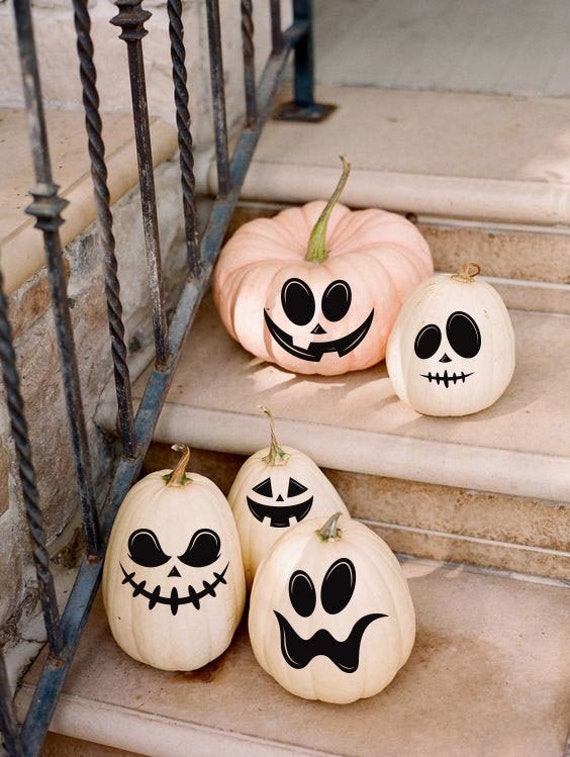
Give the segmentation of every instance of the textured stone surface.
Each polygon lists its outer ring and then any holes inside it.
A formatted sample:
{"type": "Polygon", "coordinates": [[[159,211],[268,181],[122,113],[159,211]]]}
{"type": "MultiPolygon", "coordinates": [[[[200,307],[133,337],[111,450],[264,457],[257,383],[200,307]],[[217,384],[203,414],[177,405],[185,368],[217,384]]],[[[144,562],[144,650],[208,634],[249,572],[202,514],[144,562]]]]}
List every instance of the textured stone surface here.
{"type": "MultiPolygon", "coordinates": [[[[58,549],[62,546],[58,538],[72,519],[78,507],[78,496],[61,381],[60,360],[49,296],[46,271],[42,270],[12,294],[9,305],[34,462],[48,548],[58,549]]],[[[102,390],[113,378],[100,249],[94,227],[90,228],[66,248],[66,268],[70,313],[75,333],[76,352],[87,425],[96,501],[102,503],[109,485],[114,441],[99,431],[94,421],[95,411],[102,390]]],[[[0,582],[9,588],[0,595],[0,623],[12,618],[6,640],[17,641],[20,627],[32,609],[27,598],[32,595],[36,581],[31,561],[30,544],[12,444],[9,440],[7,414],[2,405],[0,431],[3,441],[0,454],[0,484],[2,494],[0,516],[0,532],[5,557],[0,566],[0,582]]],[[[153,349],[150,310],[150,293],[146,284],[146,267],[139,194],[132,190],[113,208],[126,329],[126,341],[134,348],[130,354],[134,376],[140,361],[147,363],[149,350],[153,349]]],[[[165,271],[165,288],[170,299],[180,285],[185,252],[181,240],[177,165],[167,162],[155,172],[165,271]]]]}
{"type": "MultiPolygon", "coordinates": [[[[226,753],[242,757],[263,757],[289,754],[348,755],[355,757],[419,757],[449,755],[456,757],[560,757],[564,752],[570,724],[570,663],[569,588],[561,584],[533,581],[412,559],[403,565],[416,610],[418,635],[410,659],[387,688],[376,696],[342,706],[300,699],[287,693],[256,664],[244,622],[226,653],[203,669],[189,673],[165,673],[132,661],[117,647],[110,634],[101,604],[97,602],[52,722],[52,730],[71,736],[159,757],[187,756],[190,743],[194,754],[211,755],[226,753]]],[[[26,686],[21,693],[25,699],[29,694],[26,686]]]]}

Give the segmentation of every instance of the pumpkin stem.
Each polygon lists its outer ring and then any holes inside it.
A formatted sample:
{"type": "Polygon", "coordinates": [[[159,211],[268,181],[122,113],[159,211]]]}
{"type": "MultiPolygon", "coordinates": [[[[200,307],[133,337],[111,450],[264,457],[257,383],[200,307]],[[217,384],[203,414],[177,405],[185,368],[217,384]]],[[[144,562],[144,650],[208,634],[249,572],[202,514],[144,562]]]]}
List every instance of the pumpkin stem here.
{"type": "Polygon", "coordinates": [[[167,486],[183,486],[192,480],[186,473],[186,471],[191,455],[189,447],[186,444],[178,443],[171,446],[172,450],[183,453],[181,457],[173,471],[163,476],[163,479],[167,482],[167,486]]]}
{"type": "Polygon", "coordinates": [[[270,449],[268,454],[262,461],[269,465],[282,465],[288,460],[289,456],[280,446],[276,436],[274,419],[269,409],[261,405],[260,408],[266,415],[269,421],[271,438],[270,449]]]}
{"type": "Polygon", "coordinates": [[[476,263],[470,262],[463,266],[457,273],[451,276],[452,279],[466,283],[470,283],[475,280],[475,277],[480,274],[481,270],[480,266],[476,263]]]}
{"type": "Polygon", "coordinates": [[[326,235],[328,222],[333,209],[340,197],[347,181],[351,167],[345,156],[340,156],[343,166],[342,173],[336,188],[312,230],[309,239],[305,260],[309,262],[322,262],[326,260],[328,256],[326,248],[326,235]]]}
{"type": "Polygon", "coordinates": [[[315,532],[322,541],[332,541],[340,538],[341,531],[338,527],[337,522],[342,513],[336,512],[327,520],[323,527],[315,532]]]}

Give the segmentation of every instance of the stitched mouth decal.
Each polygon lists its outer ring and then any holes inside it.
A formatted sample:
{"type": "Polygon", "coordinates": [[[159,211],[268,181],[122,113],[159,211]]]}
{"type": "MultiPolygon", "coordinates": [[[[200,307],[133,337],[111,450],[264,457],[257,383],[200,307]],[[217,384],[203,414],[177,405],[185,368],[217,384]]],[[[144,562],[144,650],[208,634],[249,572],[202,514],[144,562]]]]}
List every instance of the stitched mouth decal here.
{"type": "Polygon", "coordinates": [[[341,671],[349,673],[355,672],[358,668],[361,643],[365,631],[372,622],[387,615],[379,613],[373,613],[363,616],[356,622],[347,638],[343,641],[336,640],[328,630],[320,629],[308,639],[304,639],[298,635],[289,622],[278,611],[274,610],[280,627],[281,650],[284,658],[291,667],[302,670],[316,656],[323,655],[329,658],[341,671]]]}
{"type": "Polygon", "coordinates": [[[467,374],[463,372],[459,374],[454,373],[450,375],[446,369],[443,374],[435,373],[421,374],[421,376],[427,378],[431,384],[433,380],[439,385],[441,382],[447,388],[451,384],[455,384],[459,382],[465,383],[466,378],[474,374],[472,372],[467,374]]]}
{"type": "Polygon", "coordinates": [[[311,342],[307,348],[298,347],[293,344],[293,337],[277,326],[266,311],[264,311],[265,322],[272,337],[284,350],[295,357],[314,362],[319,362],[325,353],[337,352],[340,358],[352,351],[360,344],[367,334],[372,323],[374,312],[374,308],[369,315],[359,327],[346,336],[335,340],[319,342],[311,342]]]}
{"type": "Polygon", "coordinates": [[[178,611],[179,606],[191,603],[198,611],[200,608],[200,600],[207,596],[216,597],[215,591],[219,584],[227,584],[225,577],[229,564],[228,562],[221,573],[213,572],[214,580],[212,584],[205,580],[203,582],[203,589],[196,591],[190,584],[188,587],[188,595],[180,597],[177,588],[173,587],[169,596],[161,596],[161,586],[157,585],[152,591],[145,590],[146,583],[145,579],[139,582],[134,581],[135,572],[128,573],[121,563],[120,566],[124,576],[122,584],[129,584],[133,589],[133,596],[141,596],[148,600],[150,611],[158,604],[169,605],[172,615],[176,615],[178,611]]]}
{"type": "Polygon", "coordinates": [[[258,503],[247,496],[247,500],[248,506],[252,514],[258,521],[263,522],[265,518],[269,518],[271,527],[281,528],[289,526],[291,517],[298,522],[305,518],[311,508],[313,501],[313,496],[296,506],[271,506],[258,503]]]}

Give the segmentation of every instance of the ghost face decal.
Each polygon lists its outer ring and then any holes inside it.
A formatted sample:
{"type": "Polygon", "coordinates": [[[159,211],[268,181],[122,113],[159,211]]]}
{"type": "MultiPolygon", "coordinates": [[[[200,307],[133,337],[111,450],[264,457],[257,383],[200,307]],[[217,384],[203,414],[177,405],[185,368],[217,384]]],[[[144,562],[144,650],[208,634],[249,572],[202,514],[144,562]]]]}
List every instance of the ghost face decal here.
{"type": "Polygon", "coordinates": [[[481,333],[475,320],[467,313],[460,311],[455,311],[449,316],[445,325],[445,339],[439,326],[432,323],[424,326],[417,334],[414,345],[415,355],[429,367],[419,374],[430,383],[445,390],[460,384],[464,384],[468,378],[472,377],[475,371],[470,367],[474,364],[468,362],[477,356],[481,348],[481,333]]]}
{"type": "Polygon", "coordinates": [[[251,490],[255,494],[255,498],[251,496],[246,497],[249,510],[255,519],[262,522],[267,518],[271,527],[276,528],[287,528],[293,519],[293,523],[298,522],[305,518],[311,509],[313,502],[313,497],[307,494],[307,487],[291,477],[283,478],[276,475],[267,478],[262,481],[251,490]]]}
{"type": "Polygon", "coordinates": [[[173,556],[164,552],[157,535],[151,529],[141,528],[132,532],[128,540],[128,556],[135,565],[135,570],[127,570],[121,562],[120,566],[124,577],[121,583],[128,584],[133,590],[133,597],[140,597],[148,602],[148,609],[152,610],[158,605],[167,605],[174,617],[181,606],[190,605],[199,611],[202,601],[208,597],[215,598],[219,585],[227,583],[225,576],[230,563],[217,570],[212,567],[220,560],[221,543],[218,534],[210,529],[198,529],[189,539],[186,549],[182,554],[173,556]],[[207,573],[193,569],[209,568],[207,573]]]}
{"type": "Polygon", "coordinates": [[[344,280],[335,280],[327,285],[320,298],[316,298],[314,293],[306,282],[298,278],[289,278],[283,285],[281,291],[281,306],[285,321],[283,327],[279,326],[265,309],[264,314],[265,322],[270,335],[279,346],[294,357],[311,362],[319,362],[325,353],[337,353],[340,358],[353,351],[365,338],[373,321],[374,309],[354,328],[347,333],[345,325],[346,320],[350,323],[349,313],[352,303],[352,291],[350,285],[344,280]]]}
{"type": "MultiPolygon", "coordinates": [[[[278,611],[274,610],[279,625],[282,656],[289,666],[296,669],[303,669],[316,657],[321,655],[326,657],[340,670],[347,673],[355,673],[359,667],[361,642],[367,628],[376,620],[388,616],[382,613],[369,613],[357,619],[347,637],[342,640],[336,639],[328,630],[321,628],[306,639],[298,634],[291,623],[278,611]]],[[[342,612],[349,604],[356,586],[356,572],[354,564],[347,558],[339,558],[329,567],[323,579],[320,594],[320,605],[327,615],[336,615],[342,612]]],[[[289,598],[294,611],[301,617],[306,618],[319,611],[316,589],[309,575],[303,569],[294,572],[289,581],[289,598]]]]}

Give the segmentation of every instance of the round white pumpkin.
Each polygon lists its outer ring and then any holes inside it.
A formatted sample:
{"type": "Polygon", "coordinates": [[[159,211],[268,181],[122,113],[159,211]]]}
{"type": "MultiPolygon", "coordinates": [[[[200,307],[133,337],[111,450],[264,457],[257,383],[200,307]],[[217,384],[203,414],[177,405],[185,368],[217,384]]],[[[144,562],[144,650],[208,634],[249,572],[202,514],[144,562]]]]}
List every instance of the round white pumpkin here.
{"type": "Polygon", "coordinates": [[[338,511],[348,515],[348,511],[342,499],[331,482],[308,455],[292,447],[279,445],[275,432],[274,422],[269,410],[263,408],[270,421],[271,444],[250,456],[240,468],[228,494],[228,499],[234,515],[239,535],[247,587],[250,587],[259,564],[269,549],[284,533],[307,517],[321,516],[326,518],[338,511]]]}
{"type": "Polygon", "coordinates": [[[252,649],[261,667],[288,691],[300,697],[341,704],[375,695],[388,685],[410,656],[415,637],[415,612],[406,579],[396,558],[384,541],[365,525],[344,515],[331,517],[323,527],[323,519],[311,519],[296,526],[275,543],[259,567],[252,587],[248,624],[252,649]]]}
{"type": "Polygon", "coordinates": [[[515,368],[515,339],[511,319],[502,298],[494,287],[477,277],[480,270],[478,265],[471,263],[456,275],[438,274],[422,283],[404,303],[388,341],[386,356],[386,366],[396,395],[419,413],[436,416],[461,416],[477,412],[490,406],[502,395],[510,382],[515,368]]]}
{"type": "Polygon", "coordinates": [[[219,488],[209,479],[196,473],[185,474],[188,448],[184,447],[184,455],[175,471],[163,470],[147,475],[132,487],[119,508],[109,539],[103,572],[102,589],[105,608],[111,631],[118,645],[134,659],[160,669],[188,671],[199,668],[218,657],[229,645],[242,615],[245,602],[245,585],[238,535],[229,504],[219,488]]]}

